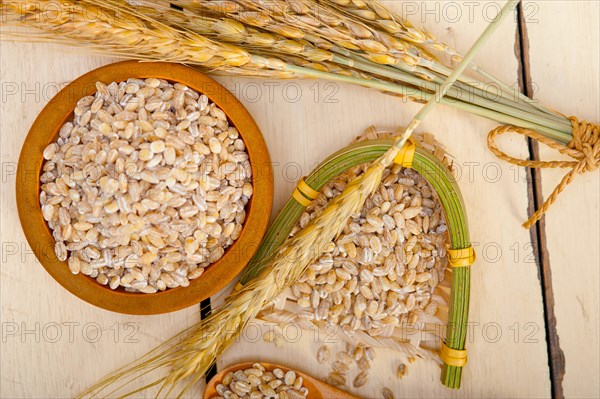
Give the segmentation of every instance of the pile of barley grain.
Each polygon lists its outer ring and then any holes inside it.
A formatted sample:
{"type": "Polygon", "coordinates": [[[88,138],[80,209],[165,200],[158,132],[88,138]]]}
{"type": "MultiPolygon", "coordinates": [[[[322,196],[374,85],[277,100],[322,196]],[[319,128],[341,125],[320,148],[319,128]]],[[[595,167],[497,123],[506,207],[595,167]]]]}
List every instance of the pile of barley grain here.
{"type": "MultiPolygon", "coordinates": [[[[324,320],[340,326],[348,335],[358,330],[364,331],[372,336],[391,336],[395,327],[402,323],[415,323],[420,312],[433,316],[437,310],[437,302],[431,300],[433,290],[444,277],[446,265],[446,245],[448,238],[441,205],[435,195],[434,191],[424,178],[412,169],[404,169],[397,165],[385,171],[382,183],[375,194],[368,198],[360,214],[350,220],[341,235],[327,246],[325,253],[307,269],[305,273],[291,289],[300,306],[312,311],[315,320],[324,320]]],[[[365,165],[352,169],[325,185],[317,199],[301,217],[292,234],[298,231],[323,210],[329,200],[341,192],[352,177],[365,171],[365,165]]]]}
{"type": "MultiPolygon", "coordinates": [[[[327,245],[324,254],[310,266],[291,290],[299,306],[311,311],[313,319],[329,322],[341,327],[350,336],[356,331],[363,331],[374,337],[392,335],[395,328],[402,323],[415,323],[420,312],[432,316],[436,313],[438,304],[431,300],[434,289],[444,278],[447,262],[446,258],[447,230],[440,204],[432,188],[423,177],[413,170],[396,165],[384,172],[382,183],[374,195],[368,198],[360,214],[349,220],[342,234],[327,245]]],[[[374,355],[373,347],[348,345],[333,358],[327,345],[321,346],[316,354],[319,363],[331,362],[331,369],[324,382],[348,390],[348,379],[354,368],[359,369],[350,381],[355,389],[367,384],[374,355]]],[[[291,234],[296,233],[321,212],[332,198],[341,193],[352,178],[364,172],[366,165],[360,165],[339,176],[324,186],[315,202],[308,207],[291,234]]],[[[406,374],[406,364],[399,363],[396,377],[403,378],[406,374]]],[[[391,397],[388,390],[381,391],[384,397],[391,397]]]]}
{"type": "Polygon", "coordinates": [[[124,287],[128,291],[151,293],[189,284],[189,280],[199,277],[207,266],[222,257],[225,249],[239,237],[246,214],[245,207],[253,192],[249,159],[244,143],[235,127],[229,125],[225,113],[203,95],[182,84],[173,84],[161,79],[150,78],[145,80],[133,79],[108,85],[98,82],[96,95],[80,98],[74,111],[74,121],[63,124],[57,140],[45,149],[40,200],[43,215],[56,239],[55,253],[60,260],[67,260],[73,274],[82,273],[111,288],[124,287]]]}
{"type": "Polygon", "coordinates": [[[302,376],[297,376],[295,371],[291,370],[284,372],[281,368],[276,368],[271,371],[266,370],[264,366],[259,363],[255,363],[252,367],[245,370],[239,370],[235,372],[230,372],[226,374],[220,384],[217,385],[216,390],[220,396],[212,399],[220,398],[229,399],[255,399],[268,398],[291,399],[304,399],[308,394],[308,389],[303,386],[303,380],[302,376]]]}

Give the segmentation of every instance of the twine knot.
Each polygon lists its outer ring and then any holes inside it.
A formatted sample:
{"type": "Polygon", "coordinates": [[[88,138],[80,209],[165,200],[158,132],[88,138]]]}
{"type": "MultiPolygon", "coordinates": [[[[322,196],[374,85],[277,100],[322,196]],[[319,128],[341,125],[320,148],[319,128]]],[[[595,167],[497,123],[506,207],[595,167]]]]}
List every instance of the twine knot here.
{"type": "Polygon", "coordinates": [[[569,117],[572,125],[573,138],[568,147],[580,152],[583,157],[581,160],[582,166],[581,173],[595,170],[600,167],[600,142],[599,138],[600,132],[600,125],[591,123],[584,121],[579,122],[576,117],[569,117]]]}
{"type": "Polygon", "coordinates": [[[592,171],[600,167],[600,125],[579,120],[575,117],[570,117],[573,138],[567,145],[563,145],[532,130],[511,126],[501,126],[491,131],[488,136],[488,147],[497,157],[510,163],[520,166],[531,168],[567,168],[571,169],[564,177],[542,205],[522,226],[530,229],[547,211],[567,185],[579,174],[592,171]],[[527,160],[511,157],[499,149],[495,142],[496,136],[510,132],[517,133],[537,141],[573,159],[573,161],[551,161],[527,160]]]}

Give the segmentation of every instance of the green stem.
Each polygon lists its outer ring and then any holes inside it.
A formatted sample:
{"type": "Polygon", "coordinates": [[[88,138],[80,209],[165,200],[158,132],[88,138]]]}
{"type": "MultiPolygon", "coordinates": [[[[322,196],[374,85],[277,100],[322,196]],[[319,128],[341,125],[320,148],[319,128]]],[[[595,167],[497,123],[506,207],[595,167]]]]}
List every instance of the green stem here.
{"type": "Polygon", "coordinates": [[[446,79],[440,90],[438,90],[435,96],[429,100],[413,119],[416,121],[421,121],[431,110],[435,106],[439,99],[443,98],[450,88],[476,55],[480,49],[498,28],[503,20],[509,15],[510,8],[517,4],[520,0],[509,0],[502,9],[499,18],[491,22],[477,40],[472,46],[463,59],[446,79]]]}
{"type": "Polygon", "coordinates": [[[541,111],[550,116],[560,118],[561,116],[547,109],[543,106],[539,104],[539,102],[526,96],[518,90],[514,90],[509,86],[499,79],[495,77],[481,68],[476,65],[472,65],[472,69],[482,76],[493,81],[494,83],[498,84],[501,89],[506,92],[510,94],[516,94],[519,100],[541,111]]]}
{"type": "MultiPolygon", "coordinates": [[[[480,89],[462,82],[457,81],[450,89],[447,96],[458,100],[518,118],[533,123],[557,130],[566,131],[570,131],[570,125],[564,117],[561,121],[557,121],[547,115],[543,114],[536,110],[525,111],[521,109],[523,105],[500,98],[496,101],[491,101],[485,97],[484,91],[480,89]],[[466,100],[461,100],[465,92],[470,97],[466,100]]],[[[333,62],[367,72],[413,85],[424,91],[435,91],[433,90],[426,90],[426,87],[436,85],[438,88],[445,83],[440,77],[435,76],[432,82],[406,72],[360,59],[348,59],[335,55],[331,59],[333,62]]]]}
{"type": "MultiPolygon", "coordinates": [[[[551,125],[560,130],[565,129],[570,131],[571,127],[570,123],[565,117],[556,115],[549,114],[534,107],[526,103],[516,101],[514,98],[507,98],[503,92],[499,92],[500,96],[491,100],[486,91],[463,80],[458,80],[453,84],[469,95],[473,95],[483,100],[483,102],[473,102],[486,108],[504,112],[503,109],[508,110],[506,107],[512,108],[515,116],[521,115],[522,118],[551,127],[551,125]]],[[[438,74],[431,82],[440,84],[446,76],[438,74]]],[[[456,98],[462,98],[455,95],[452,96],[456,98]]]]}
{"type": "MultiPolygon", "coordinates": [[[[490,80],[494,83],[497,84],[500,89],[503,96],[510,99],[514,99],[516,96],[516,100],[541,112],[546,115],[557,119],[561,119],[561,116],[547,109],[534,100],[528,97],[519,91],[513,89],[505,83],[491,74],[474,64],[470,64],[469,67],[483,77],[490,80]]],[[[428,67],[438,73],[445,75],[451,73],[452,69],[438,63],[424,61],[423,66],[428,67]]]]}
{"type": "MultiPolygon", "coordinates": [[[[454,269],[449,311],[449,322],[445,344],[449,348],[457,350],[464,350],[467,317],[468,311],[469,283],[470,271],[468,267],[454,269]]],[[[472,60],[478,51],[497,29],[502,21],[509,13],[510,8],[517,4],[519,0],[509,0],[502,9],[500,17],[488,25],[484,31],[467,53],[464,58],[447,78],[443,86],[436,94],[435,98],[430,99],[414,118],[400,139],[395,140],[394,146],[402,147],[414,129],[433,108],[437,103],[437,97],[442,98],[472,60]]],[[[454,366],[444,365],[441,378],[443,384],[451,388],[459,388],[462,368],[454,366]]],[[[457,249],[465,248],[468,246],[461,246],[457,249]]]]}
{"type": "MultiPolygon", "coordinates": [[[[400,84],[393,84],[384,81],[360,78],[335,74],[287,64],[285,70],[301,75],[359,85],[408,97],[420,101],[432,99],[433,95],[420,89],[400,84]]],[[[503,124],[508,124],[539,131],[548,137],[563,143],[567,143],[571,140],[571,136],[569,132],[556,130],[537,124],[533,123],[492,110],[486,109],[462,101],[443,98],[439,101],[445,105],[449,106],[491,119],[503,124]]]]}

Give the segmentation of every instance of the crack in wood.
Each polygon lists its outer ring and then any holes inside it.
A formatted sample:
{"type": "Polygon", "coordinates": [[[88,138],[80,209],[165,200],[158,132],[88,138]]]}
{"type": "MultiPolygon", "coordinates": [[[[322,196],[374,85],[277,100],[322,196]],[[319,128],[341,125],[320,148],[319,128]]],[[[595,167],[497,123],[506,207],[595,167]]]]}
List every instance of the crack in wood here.
{"type": "MultiPolygon", "coordinates": [[[[536,261],[538,268],[538,275],[541,284],[549,365],[552,398],[564,398],[563,388],[562,384],[566,367],[564,354],[560,346],[559,337],[557,332],[554,308],[555,304],[550,263],[545,230],[545,216],[542,216],[538,223],[531,228],[530,233],[536,261]]],[[[526,24],[523,12],[523,6],[520,2],[517,8],[517,37],[515,43],[515,52],[519,62],[519,69],[518,74],[520,90],[528,97],[533,97],[533,87],[530,70],[529,55],[529,43],[526,24]]],[[[526,168],[528,185],[528,217],[543,205],[542,182],[541,170],[537,169],[526,168]]],[[[538,142],[527,138],[530,160],[540,160],[538,142]]]]}
{"type": "MultiPolygon", "coordinates": [[[[202,320],[210,316],[212,312],[211,299],[207,298],[200,303],[200,319],[202,320]]],[[[206,383],[214,377],[217,373],[217,363],[215,362],[208,370],[205,376],[206,383]]]]}

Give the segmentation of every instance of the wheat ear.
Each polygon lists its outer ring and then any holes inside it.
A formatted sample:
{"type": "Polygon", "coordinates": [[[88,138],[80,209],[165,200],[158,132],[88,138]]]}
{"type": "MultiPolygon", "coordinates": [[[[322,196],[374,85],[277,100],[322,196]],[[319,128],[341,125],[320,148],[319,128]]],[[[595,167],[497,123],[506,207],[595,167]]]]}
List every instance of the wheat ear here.
{"type": "Polygon", "coordinates": [[[290,77],[294,74],[285,71],[285,63],[275,58],[260,57],[252,54],[234,45],[216,42],[194,32],[175,29],[152,19],[142,17],[120,3],[113,9],[104,5],[112,2],[65,0],[59,4],[60,11],[56,12],[57,3],[50,0],[3,2],[3,24],[27,26],[37,29],[32,32],[2,31],[3,37],[21,38],[25,40],[50,41],[86,47],[99,52],[124,58],[129,58],[177,62],[195,65],[211,70],[222,70],[233,73],[243,73],[249,75],[267,74],[276,77],[290,77]]]}

